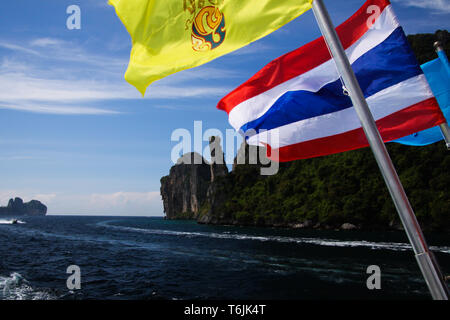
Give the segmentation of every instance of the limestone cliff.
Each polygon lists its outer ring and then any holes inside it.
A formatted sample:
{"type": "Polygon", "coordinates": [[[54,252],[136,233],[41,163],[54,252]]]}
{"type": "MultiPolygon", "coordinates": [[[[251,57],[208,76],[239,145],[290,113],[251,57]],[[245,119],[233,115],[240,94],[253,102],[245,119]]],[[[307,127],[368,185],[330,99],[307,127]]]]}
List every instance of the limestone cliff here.
{"type": "Polygon", "coordinates": [[[8,203],[7,207],[0,207],[0,216],[45,216],[47,212],[47,207],[40,202],[36,200],[32,200],[29,202],[24,203],[22,199],[17,197],[14,199],[10,199],[8,203]]]}
{"type": "Polygon", "coordinates": [[[183,155],[171,169],[169,175],[161,179],[161,193],[166,219],[194,219],[201,223],[214,224],[233,224],[237,223],[236,219],[222,209],[224,205],[229,199],[229,194],[231,190],[227,187],[234,178],[236,171],[242,171],[237,168],[243,165],[243,170],[253,170],[251,174],[258,177],[261,163],[267,163],[266,152],[265,148],[261,148],[250,146],[244,141],[241,146],[234,161],[233,172],[229,173],[225,161],[224,153],[221,146],[221,141],[219,137],[210,137],[209,143],[211,158],[209,164],[199,153],[190,153],[183,155]]]}
{"type": "Polygon", "coordinates": [[[208,163],[199,153],[190,153],[186,154],[178,160],[176,165],[171,168],[169,175],[161,179],[161,194],[163,201],[164,210],[166,219],[198,219],[200,214],[200,210],[207,198],[208,190],[215,179],[228,173],[227,167],[217,157],[223,158],[223,152],[218,138],[215,137],[210,140],[211,154],[211,163],[208,163]]]}

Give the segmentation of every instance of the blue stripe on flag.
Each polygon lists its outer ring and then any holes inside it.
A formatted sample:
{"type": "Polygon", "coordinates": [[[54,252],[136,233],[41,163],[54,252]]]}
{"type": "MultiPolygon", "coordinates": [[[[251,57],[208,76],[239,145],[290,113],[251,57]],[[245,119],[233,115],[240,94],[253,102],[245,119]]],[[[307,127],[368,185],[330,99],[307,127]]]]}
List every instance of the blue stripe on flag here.
{"type": "MultiPolygon", "coordinates": [[[[378,92],[423,73],[409,45],[403,30],[400,26],[384,41],[354,62],[352,66],[366,98],[378,92]]],[[[242,126],[241,130],[245,132],[250,129],[259,130],[269,130],[295,122],[339,111],[352,107],[351,99],[343,94],[342,83],[338,80],[324,86],[317,92],[303,91],[289,91],[279,98],[263,116],[242,126]]]]}

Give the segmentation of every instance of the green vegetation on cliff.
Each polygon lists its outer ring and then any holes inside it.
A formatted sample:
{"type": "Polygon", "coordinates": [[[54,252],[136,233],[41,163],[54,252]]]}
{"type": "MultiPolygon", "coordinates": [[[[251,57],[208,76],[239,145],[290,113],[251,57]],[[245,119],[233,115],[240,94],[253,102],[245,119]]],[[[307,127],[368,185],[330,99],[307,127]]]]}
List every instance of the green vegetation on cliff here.
{"type": "Polygon", "coordinates": [[[434,34],[421,34],[411,35],[407,36],[409,42],[414,52],[419,63],[422,64],[429,61],[437,58],[437,55],[434,50],[433,45],[435,41],[439,41],[442,43],[447,54],[449,57],[450,51],[450,33],[446,30],[439,30],[434,34]]]}
{"type": "MultiPolygon", "coordinates": [[[[377,227],[386,227],[397,224],[397,214],[370,149],[363,149],[326,157],[299,161],[283,164],[278,175],[266,177],[260,175],[258,167],[247,165],[238,166],[234,172],[223,178],[220,182],[218,192],[226,194],[226,200],[220,207],[220,214],[228,220],[239,224],[256,225],[292,225],[309,220],[313,224],[336,227],[347,222],[368,228],[377,227]]],[[[388,148],[418,218],[425,227],[436,229],[450,229],[450,193],[448,189],[450,182],[450,173],[445,169],[450,168],[450,158],[443,142],[431,146],[419,148],[410,147],[389,143],[388,148]]]]}

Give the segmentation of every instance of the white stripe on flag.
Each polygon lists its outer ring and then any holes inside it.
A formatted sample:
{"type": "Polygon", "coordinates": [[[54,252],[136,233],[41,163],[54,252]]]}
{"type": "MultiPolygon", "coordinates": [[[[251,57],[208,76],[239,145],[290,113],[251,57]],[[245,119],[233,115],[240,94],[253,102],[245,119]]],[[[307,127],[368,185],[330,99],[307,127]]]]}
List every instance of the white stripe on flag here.
{"type": "MultiPolygon", "coordinates": [[[[351,107],[344,110],[292,123],[278,128],[263,132],[248,139],[248,143],[252,145],[257,145],[261,143],[266,143],[275,149],[286,146],[326,137],[340,134],[360,128],[361,124],[355,110],[351,107]],[[280,141],[269,141],[270,137],[275,135],[270,132],[278,130],[280,141]]],[[[424,75],[419,75],[381,91],[366,99],[370,109],[376,121],[386,117],[393,113],[397,112],[433,97],[433,95],[424,75]]]]}

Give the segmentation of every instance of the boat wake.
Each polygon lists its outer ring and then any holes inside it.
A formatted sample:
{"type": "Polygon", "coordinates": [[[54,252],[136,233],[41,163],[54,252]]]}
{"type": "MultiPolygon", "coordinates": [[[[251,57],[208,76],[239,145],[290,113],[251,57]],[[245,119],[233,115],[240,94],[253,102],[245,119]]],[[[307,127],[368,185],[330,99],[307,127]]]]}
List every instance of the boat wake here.
{"type": "Polygon", "coordinates": [[[0,219],[0,224],[25,224],[26,222],[20,220],[16,220],[12,219],[10,220],[4,219],[0,219]]]}
{"type": "MultiPolygon", "coordinates": [[[[333,247],[363,247],[376,250],[408,251],[413,249],[408,243],[384,242],[380,242],[353,240],[343,240],[320,238],[292,237],[276,236],[260,236],[232,233],[218,233],[196,232],[186,232],[155,229],[146,229],[113,225],[106,223],[101,223],[99,226],[122,231],[159,235],[165,235],[192,238],[197,237],[201,237],[221,239],[258,241],[265,242],[294,243],[333,247]]],[[[442,246],[431,246],[430,249],[436,252],[438,252],[450,254],[450,247],[442,246]]]]}
{"type": "Polygon", "coordinates": [[[52,300],[56,298],[48,293],[41,291],[35,290],[29,283],[29,282],[18,273],[13,273],[8,277],[0,276],[0,300],[52,300]]]}

